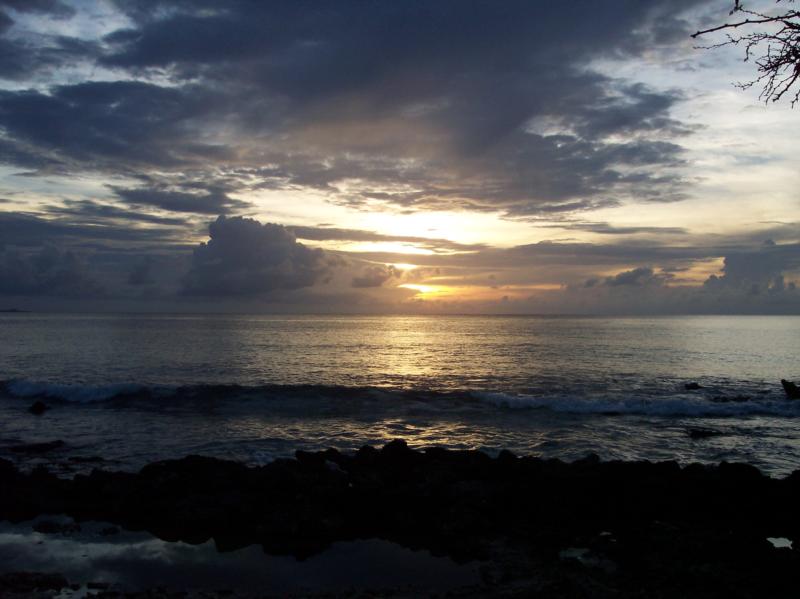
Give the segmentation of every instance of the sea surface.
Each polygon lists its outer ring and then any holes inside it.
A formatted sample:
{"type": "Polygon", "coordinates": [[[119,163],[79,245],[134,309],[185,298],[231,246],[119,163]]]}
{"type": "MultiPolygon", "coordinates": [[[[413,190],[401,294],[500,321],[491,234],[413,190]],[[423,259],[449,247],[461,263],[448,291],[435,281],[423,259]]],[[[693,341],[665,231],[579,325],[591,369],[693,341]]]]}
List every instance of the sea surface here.
{"type": "Polygon", "coordinates": [[[295,450],[334,447],[347,451],[401,437],[417,447],[479,448],[494,453],[506,447],[516,453],[573,460],[593,451],[606,459],[639,459],[715,463],[723,460],[748,462],[777,477],[800,467],[800,401],[786,400],[779,379],[800,380],[800,317],[717,316],[640,318],[174,315],[78,315],[19,313],[0,316],[0,455],[27,467],[43,463],[69,471],[88,467],[85,458],[102,457],[109,468],[134,469],[153,460],[201,454],[257,463],[292,455],[295,450]],[[26,451],[19,445],[62,440],[63,446],[41,453],[26,451]],[[39,398],[52,408],[40,417],[29,414],[26,408],[39,398]],[[702,389],[686,390],[689,382],[698,382],[702,389]]]}

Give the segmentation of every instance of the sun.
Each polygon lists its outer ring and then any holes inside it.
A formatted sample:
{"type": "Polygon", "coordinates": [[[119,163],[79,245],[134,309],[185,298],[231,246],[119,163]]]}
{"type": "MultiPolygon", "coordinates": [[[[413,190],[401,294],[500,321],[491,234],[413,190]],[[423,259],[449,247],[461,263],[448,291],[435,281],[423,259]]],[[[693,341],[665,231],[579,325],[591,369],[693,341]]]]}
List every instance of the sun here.
{"type": "Polygon", "coordinates": [[[423,295],[427,296],[432,295],[446,295],[450,293],[450,289],[448,287],[439,285],[411,284],[402,284],[397,287],[413,290],[417,292],[417,295],[423,295]]]}

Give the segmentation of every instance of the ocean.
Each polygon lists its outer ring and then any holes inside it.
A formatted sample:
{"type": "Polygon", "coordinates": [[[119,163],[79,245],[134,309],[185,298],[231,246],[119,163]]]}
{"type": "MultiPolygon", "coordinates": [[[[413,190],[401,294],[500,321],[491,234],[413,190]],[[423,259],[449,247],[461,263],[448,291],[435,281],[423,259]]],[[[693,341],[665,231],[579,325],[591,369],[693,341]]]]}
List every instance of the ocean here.
{"type": "Polygon", "coordinates": [[[42,463],[69,472],[88,467],[87,458],[102,457],[110,469],[137,469],[149,461],[200,454],[257,464],[292,455],[295,450],[334,447],[346,451],[403,437],[411,446],[481,449],[494,454],[505,448],[516,453],[573,460],[593,452],[606,459],[717,463],[724,460],[747,462],[774,476],[800,468],[800,401],[786,400],[779,379],[800,380],[798,348],[800,317],[712,316],[641,318],[429,316],[90,315],[11,313],[0,315],[0,455],[26,468],[42,463]],[[21,450],[20,445],[61,440],[63,445],[42,454],[21,450]],[[42,417],[26,410],[37,399],[51,407],[42,417]],[[702,388],[685,389],[693,381],[702,388]]]}

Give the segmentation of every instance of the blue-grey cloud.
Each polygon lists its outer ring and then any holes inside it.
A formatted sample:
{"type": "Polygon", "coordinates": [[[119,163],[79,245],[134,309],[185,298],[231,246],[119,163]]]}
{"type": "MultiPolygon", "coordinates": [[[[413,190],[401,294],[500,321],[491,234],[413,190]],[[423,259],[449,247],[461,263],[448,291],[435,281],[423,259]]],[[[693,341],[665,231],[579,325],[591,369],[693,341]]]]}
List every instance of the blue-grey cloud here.
{"type": "Polygon", "coordinates": [[[613,276],[609,277],[605,280],[605,284],[612,287],[623,286],[640,286],[654,283],[659,284],[664,280],[656,276],[652,268],[648,267],[640,267],[630,270],[621,272],[613,276]]]}
{"type": "Polygon", "coordinates": [[[169,187],[191,169],[200,181],[223,175],[243,188],[315,188],[329,195],[330,200],[359,207],[376,200],[406,210],[441,209],[500,211],[519,217],[588,211],[619,204],[620,199],[669,202],[683,198],[681,138],[693,129],[671,115],[682,94],[615,79],[586,68],[596,58],[640,55],[654,45],[679,39],[689,28],[678,16],[698,0],[646,3],[622,0],[599,7],[584,0],[568,4],[437,0],[423,3],[318,2],[284,3],[233,0],[220,9],[217,2],[169,0],[116,3],[133,24],[87,46],[79,40],[59,40],[58,50],[125,76],[126,80],[67,84],[44,91],[0,91],[0,160],[38,170],[96,170],[133,177],[159,177],[169,187]],[[356,180],[361,188],[340,192],[339,183],[356,180]]]}
{"type": "Polygon", "coordinates": [[[126,243],[175,243],[184,231],[174,228],[134,228],[124,225],[106,223],[100,226],[79,221],[45,219],[34,215],[11,212],[0,212],[0,247],[5,245],[30,247],[51,244],[85,245],[91,242],[126,243]]]}
{"type": "Polygon", "coordinates": [[[225,297],[230,296],[263,295],[274,291],[306,288],[323,281],[337,261],[319,249],[312,249],[298,242],[292,233],[282,226],[275,224],[262,224],[254,220],[240,217],[228,218],[221,216],[209,226],[209,241],[195,248],[190,269],[183,282],[183,294],[188,295],[225,297]]]}
{"type": "Polygon", "coordinates": [[[225,192],[218,190],[204,190],[198,193],[191,193],[183,191],[141,188],[130,189],[114,187],[115,193],[123,200],[133,206],[142,207],[153,207],[172,212],[215,215],[226,214],[233,210],[248,207],[249,203],[231,198],[225,192]]]}
{"type": "Polygon", "coordinates": [[[61,297],[96,297],[104,295],[104,290],[88,273],[85,265],[74,252],[63,252],[51,246],[47,246],[36,252],[28,253],[8,248],[4,249],[0,248],[0,295],[41,295],[61,297]]]}
{"type": "Polygon", "coordinates": [[[43,208],[47,214],[65,219],[74,219],[84,225],[88,224],[97,225],[106,225],[123,222],[133,222],[175,226],[182,226],[186,224],[185,220],[181,218],[162,216],[146,212],[142,212],[99,201],[85,200],[75,200],[65,199],[58,205],[50,205],[43,208]]]}
{"type": "Polygon", "coordinates": [[[67,4],[60,0],[0,0],[0,9],[7,8],[22,13],[37,13],[46,14],[58,18],[67,18],[71,17],[75,14],[75,10],[67,4]]]}
{"type": "Polygon", "coordinates": [[[379,287],[391,279],[402,276],[402,272],[392,265],[387,266],[383,265],[369,265],[364,268],[359,275],[353,277],[351,285],[355,288],[368,288],[379,287]]]}
{"type": "Polygon", "coordinates": [[[796,272],[800,267],[800,247],[796,244],[790,244],[778,245],[771,241],[766,241],[762,247],[757,250],[736,250],[725,256],[724,263],[721,276],[711,275],[704,285],[710,289],[734,289],[745,290],[752,294],[770,290],[778,292],[787,289],[783,275],[787,272],[796,272]]]}

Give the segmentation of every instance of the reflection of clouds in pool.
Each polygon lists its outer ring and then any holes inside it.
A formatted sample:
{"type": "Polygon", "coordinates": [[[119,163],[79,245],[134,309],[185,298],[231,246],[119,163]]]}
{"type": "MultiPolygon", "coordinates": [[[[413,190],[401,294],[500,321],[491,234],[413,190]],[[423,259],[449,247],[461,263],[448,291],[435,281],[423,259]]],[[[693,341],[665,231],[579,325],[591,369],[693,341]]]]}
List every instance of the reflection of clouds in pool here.
{"type": "Polygon", "coordinates": [[[793,547],[793,543],[790,539],[783,537],[768,537],[767,540],[769,542],[777,549],[785,549],[783,548],[792,549],[793,547]]]}
{"type": "Polygon", "coordinates": [[[103,536],[100,531],[107,525],[94,522],[82,523],[80,532],[68,535],[36,533],[31,530],[31,521],[14,525],[6,523],[0,525],[0,572],[25,571],[61,572],[70,582],[107,582],[122,590],[136,590],[162,586],[179,590],[225,588],[273,593],[297,592],[355,588],[408,587],[411,580],[416,590],[441,591],[478,582],[475,565],[458,565],[447,558],[435,557],[426,551],[414,551],[386,541],[374,539],[335,543],[327,550],[301,562],[290,556],[267,555],[261,547],[255,545],[229,552],[218,552],[213,540],[197,545],[163,541],[143,532],[122,531],[118,534],[103,536]]]}

